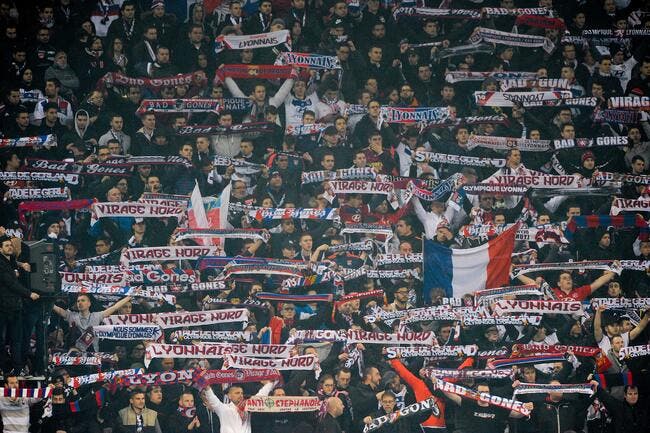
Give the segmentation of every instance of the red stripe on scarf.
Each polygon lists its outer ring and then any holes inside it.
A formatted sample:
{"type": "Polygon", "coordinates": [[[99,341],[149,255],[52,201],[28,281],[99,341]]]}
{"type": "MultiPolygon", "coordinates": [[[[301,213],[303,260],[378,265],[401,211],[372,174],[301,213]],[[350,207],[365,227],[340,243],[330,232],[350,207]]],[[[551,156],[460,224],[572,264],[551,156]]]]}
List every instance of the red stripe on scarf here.
{"type": "Polygon", "coordinates": [[[269,327],[271,330],[271,339],[270,344],[280,344],[281,338],[282,329],[284,325],[284,321],[280,318],[275,316],[270,319],[269,323],[269,327]]]}

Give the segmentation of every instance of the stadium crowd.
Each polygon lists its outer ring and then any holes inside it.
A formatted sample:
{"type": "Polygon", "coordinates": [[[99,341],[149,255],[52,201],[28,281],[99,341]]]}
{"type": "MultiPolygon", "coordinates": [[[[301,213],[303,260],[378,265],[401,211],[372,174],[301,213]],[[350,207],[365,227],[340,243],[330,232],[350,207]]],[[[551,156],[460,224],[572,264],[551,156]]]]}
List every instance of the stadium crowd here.
{"type": "Polygon", "coordinates": [[[448,432],[479,433],[650,432],[650,334],[650,199],[648,195],[650,154],[650,8],[643,0],[445,0],[441,1],[333,0],[186,1],[182,0],[0,0],[2,88],[0,155],[0,367],[4,379],[0,404],[3,432],[274,433],[448,432]],[[57,252],[59,280],[54,288],[32,278],[47,271],[30,251],[36,240],[52,244],[57,252]]]}

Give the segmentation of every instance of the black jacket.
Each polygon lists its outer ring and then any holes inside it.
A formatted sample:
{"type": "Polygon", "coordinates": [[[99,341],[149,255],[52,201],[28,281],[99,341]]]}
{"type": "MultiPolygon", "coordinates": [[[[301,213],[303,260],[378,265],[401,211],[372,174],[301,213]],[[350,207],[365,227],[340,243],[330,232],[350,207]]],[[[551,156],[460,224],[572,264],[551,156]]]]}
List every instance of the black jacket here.
{"type": "Polygon", "coordinates": [[[374,390],[368,385],[362,383],[350,389],[350,398],[352,403],[352,407],[354,415],[354,422],[359,431],[363,430],[363,419],[367,416],[371,415],[377,411],[378,401],[376,395],[380,390],[378,389],[374,390]]]}
{"type": "Polygon", "coordinates": [[[586,418],[586,411],[593,398],[587,398],[580,396],[574,399],[564,398],[558,402],[552,402],[547,399],[541,402],[534,401],[535,409],[539,430],[548,433],[562,433],[568,430],[581,431],[586,418]]]}
{"type": "Polygon", "coordinates": [[[647,402],[639,401],[633,406],[624,401],[619,400],[611,396],[611,394],[599,387],[597,394],[598,398],[603,402],[613,419],[614,430],[616,433],[635,432],[645,432],[650,425],[649,412],[647,402]]]}
{"type": "Polygon", "coordinates": [[[15,260],[6,259],[4,255],[0,255],[0,313],[11,314],[19,312],[22,308],[22,298],[29,298],[31,292],[19,282],[16,273],[16,265],[15,260]]]}

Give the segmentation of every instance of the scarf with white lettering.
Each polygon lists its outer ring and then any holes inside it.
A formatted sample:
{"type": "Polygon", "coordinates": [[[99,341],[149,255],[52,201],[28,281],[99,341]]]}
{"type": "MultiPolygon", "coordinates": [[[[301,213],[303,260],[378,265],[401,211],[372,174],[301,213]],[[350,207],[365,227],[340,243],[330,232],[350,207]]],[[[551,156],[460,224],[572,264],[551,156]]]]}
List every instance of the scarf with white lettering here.
{"type": "Polygon", "coordinates": [[[452,318],[449,320],[457,320],[456,314],[451,311],[451,306],[447,305],[442,305],[437,306],[391,311],[387,311],[379,307],[375,307],[369,315],[364,316],[365,323],[374,323],[378,321],[383,322],[389,326],[396,320],[400,320],[404,323],[408,323],[420,321],[439,320],[444,320],[447,318],[452,318]]]}
{"type": "Polygon", "coordinates": [[[296,356],[284,359],[269,359],[255,358],[237,355],[226,355],[224,365],[228,365],[229,368],[255,369],[266,368],[281,370],[313,370],[317,379],[319,377],[321,370],[319,361],[317,356],[313,355],[308,355],[296,356]]]}
{"type": "Polygon", "coordinates": [[[532,35],[505,32],[482,27],[477,27],[469,39],[470,43],[477,44],[481,42],[486,42],[511,46],[534,48],[540,47],[548,53],[553,52],[555,46],[551,40],[545,37],[532,35]]]}
{"type": "Polygon", "coordinates": [[[438,357],[451,358],[472,356],[476,355],[478,349],[476,345],[465,345],[461,346],[423,346],[401,347],[386,347],[386,357],[389,359],[393,359],[397,357],[403,358],[416,357],[438,357]]]}
{"type": "Polygon", "coordinates": [[[541,78],[539,79],[528,80],[522,79],[509,79],[500,81],[500,89],[505,92],[514,89],[540,89],[538,88],[547,89],[568,89],[572,88],[568,79],[555,79],[541,78]]]}
{"type": "Polygon", "coordinates": [[[145,155],[143,156],[134,156],[124,157],[120,156],[116,157],[112,157],[106,161],[106,165],[128,166],[141,165],[179,165],[188,168],[192,168],[193,166],[192,162],[182,156],[176,155],[159,156],[157,155],[145,155]]]}
{"type": "Polygon", "coordinates": [[[344,228],[341,230],[341,234],[368,234],[383,235],[389,237],[389,238],[393,236],[393,232],[391,227],[387,225],[377,224],[362,223],[358,224],[346,224],[344,228]]]}
{"type": "Polygon", "coordinates": [[[319,134],[330,125],[322,123],[311,123],[313,124],[293,125],[287,125],[285,132],[286,135],[298,136],[307,135],[314,135],[319,134]]]}
{"type": "Polygon", "coordinates": [[[334,171],[328,171],[320,170],[322,171],[303,172],[301,179],[303,184],[317,183],[318,182],[340,180],[349,180],[368,179],[372,180],[376,178],[376,174],[371,167],[365,167],[363,168],[358,168],[342,169],[334,171]]]}
{"type": "Polygon", "coordinates": [[[511,107],[516,104],[539,103],[543,104],[547,101],[555,101],[572,97],[571,91],[560,91],[513,92],[481,91],[474,91],[474,98],[475,102],[478,106],[499,107],[511,107]]]}
{"type": "Polygon", "coordinates": [[[538,140],[506,137],[484,136],[470,135],[467,145],[468,150],[478,146],[495,150],[509,150],[515,148],[521,151],[538,152],[544,152],[550,150],[551,140],[538,140]]]}
{"type": "MultiPolygon", "coordinates": [[[[131,168],[125,163],[126,159],[110,159],[100,165],[94,162],[87,163],[67,162],[44,159],[25,158],[25,167],[30,170],[41,171],[47,171],[65,174],[70,174],[94,176],[114,176],[127,177],[132,175],[131,168]]],[[[183,158],[187,162],[192,166],[192,163],[183,158]]]]}
{"type": "MultiPolygon", "coordinates": [[[[536,242],[540,244],[546,243],[569,244],[569,241],[565,238],[562,230],[559,225],[548,224],[543,226],[531,227],[523,227],[518,230],[515,235],[515,239],[519,241],[525,241],[536,242]]],[[[475,224],[463,226],[459,233],[460,237],[471,238],[485,239],[499,235],[512,226],[512,224],[499,225],[489,224],[475,224]]]]}
{"type": "Polygon", "coordinates": [[[136,112],[139,114],[150,112],[183,113],[192,113],[207,112],[216,113],[220,111],[221,107],[218,100],[212,99],[143,99],[136,112]]]}
{"type": "Polygon", "coordinates": [[[246,134],[273,133],[274,129],[274,124],[269,122],[247,122],[230,126],[210,125],[190,125],[182,127],[176,132],[176,135],[181,136],[204,135],[223,135],[246,134]]]}
{"type": "Polygon", "coordinates": [[[556,106],[564,106],[575,107],[579,106],[590,107],[596,107],[599,103],[597,97],[579,97],[575,98],[571,97],[562,97],[555,99],[548,99],[540,101],[532,100],[522,102],[524,107],[536,107],[543,106],[547,107],[556,106]]]}
{"type": "Polygon", "coordinates": [[[155,324],[165,329],[206,325],[221,323],[244,322],[244,328],[248,320],[249,310],[240,308],[236,309],[207,311],[185,312],[163,313],[130,314],[112,315],[105,318],[104,323],[111,325],[138,325],[147,324],[151,325],[155,324]]]}
{"type": "Polygon", "coordinates": [[[70,192],[68,187],[56,188],[11,188],[8,190],[9,196],[12,200],[36,200],[59,199],[65,199],[70,198],[70,192]]]}
{"type": "Polygon", "coordinates": [[[582,31],[582,36],[587,37],[612,36],[618,38],[622,38],[640,36],[650,36],[650,29],[644,28],[637,29],[586,29],[582,31]]]}
{"type": "Polygon", "coordinates": [[[29,136],[17,138],[4,138],[0,139],[0,148],[19,147],[28,147],[39,148],[44,147],[47,149],[57,146],[57,142],[56,135],[52,134],[47,135],[33,136],[29,136]]]}
{"type": "Polygon", "coordinates": [[[146,369],[140,368],[134,369],[117,370],[73,377],[70,378],[67,385],[76,388],[86,385],[104,382],[110,382],[121,376],[130,376],[144,373],[146,369]]]}
{"type": "Polygon", "coordinates": [[[548,263],[528,264],[514,265],[512,278],[536,272],[556,271],[563,270],[582,270],[589,269],[611,271],[619,275],[623,269],[617,266],[616,266],[612,260],[593,260],[589,261],[572,262],[560,263],[548,263]]]}
{"type": "Polygon", "coordinates": [[[30,181],[63,183],[71,185],[77,185],[79,181],[79,175],[72,173],[39,172],[31,171],[33,172],[22,172],[24,171],[14,172],[0,171],[0,181],[4,182],[11,181],[30,181]]]}
{"type": "Polygon", "coordinates": [[[457,384],[453,384],[437,378],[432,378],[435,388],[440,390],[458,395],[464,398],[468,398],[477,401],[487,403],[491,405],[499,407],[519,413],[524,416],[530,416],[530,410],[525,408],[522,402],[519,401],[498,396],[493,396],[487,393],[481,393],[466,388],[457,384]]]}
{"type": "Polygon", "coordinates": [[[196,260],[202,256],[212,256],[224,254],[221,247],[209,246],[167,246],[163,247],[130,248],[123,251],[120,258],[120,263],[125,266],[129,266],[131,263],[156,261],[161,260],[165,261],[174,260],[196,260]]]}
{"type": "Polygon", "coordinates": [[[559,139],[553,140],[553,146],[556,150],[572,148],[585,148],[605,146],[628,146],[628,137],[624,136],[606,136],[604,137],[596,137],[595,139],[587,138],[565,139],[559,139]]]}
{"type": "Polygon", "coordinates": [[[132,326],[122,325],[99,325],[93,327],[92,330],[95,337],[100,339],[123,340],[149,340],[162,342],[164,335],[160,327],[156,325],[136,325],[132,326]]]}
{"type": "Polygon", "coordinates": [[[341,67],[338,57],[334,56],[330,56],[312,53],[286,52],[280,53],[275,62],[276,65],[291,65],[297,67],[316,69],[326,69],[324,70],[340,69],[341,67]]]}
{"type": "Polygon", "coordinates": [[[178,207],[161,206],[147,203],[129,202],[95,202],[91,208],[91,226],[95,224],[100,218],[107,217],[123,217],[146,218],[165,218],[172,217],[180,219],[185,214],[185,209],[178,207]]]}
{"type": "Polygon", "coordinates": [[[291,39],[289,30],[280,30],[278,31],[265,33],[246,35],[219,35],[215,40],[215,53],[219,53],[225,49],[232,49],[236,50],[251,49],[271,47],[284,43],[288,44],[289,48],[291,47],[291,39]]]}
{"type": "Polygon", "coordinates": [[[615,198],[611,206],[610,214],[615,216],[622,212],[646,212],[650,211],[650,199],[641,198],[637,199],[615,198]]]}
{"type": "Polygon", "coordinates": [[[138,200],[138,202],[151,203],[166,206],[172,206],[187,207],[190,199],[190,196],[171,194],[154,193],[148,192],[144,192],[138,200]]]}
{"type": "Polygon", "coordinates": [[[480,71],[451,71],[445,76],[445,80],[450,83],[454,83],[464,81],[483,81],[488,78],[493,78],[497,80],[533,80],[537,79],[537,74],[534,72],[512,71],[480,71]]]}
{"type": "Polygon", "coordinates": [[[433,332],[417,332],[395,333],[393,334],[377,332],[372,332],[357,330],[347,330],[347,344],[353,344],[357,343],[368,344],[418,344],[426,346],[434,345],[435,339],[433,332]]]}
{"type": "Polygon", "coordinates": [[[650,96],[623,96],[621,97],[610,97],[608,101],[609,107],[616,109],[619,108],[633,108],[645,110],[650,110],[650,96]]]}
{"type": "MultiPolygon", "coordinates": [[[[62,287],[66,287],[65,291],[72,292],[74,289],[76,292],[80,292],[85,289],[83,287],[75,287],[72,285],[83,285],[80,283],[93,283],[98,285],[115,286],[119,287],[119,289],[106,289],[104,290],[110,293],[124,293],[125,289],[122,288],[129,282],[129,277],[125,272],[96,274],[94,273],[82,273],[60,272],[62,287]]],[[[94,291],[89,285],[86,290],[94,291]]],[[[102,289],[97,289],[100,291],[105,291],[102,289]]]]}
{"type": "Polygon", "coordinates": [[[100,284],[95,284],[87,282],[82,282],[81,285],[75,284],[62,284],[61,289],[62,293],[92,293],[100,296],[121,298],[125,296],[130,296],[136,298],[140,298],[163,301],[171,305],[176,305],[176,297],[170,294],[162,293],[158,290],[151,290],[143,286],[137,287],[100,284]]]}
{"type": "Polygon", "coordinates": [[[501,315],[505,313],[530,313],[553,314],[576,314],[581,315],[583,312],[581,302],[577,301],[536,300],[497,300],[494,305],[494,310],[496,315],[501,315]]]}
{"type": "Polygon", "coordinates": [[[430,128],[452,128],[464,125],[495,124],[500,124],[507,125],[508,121],[507,117],[502,115],[493,115],[491,116],[474,116],[450,118],[437,121],[426,122],[422,122],[420,130],[423,131],[430,128]]]}
{"type": "Polygon", "coordinates": [[[180,330],[170,333],[170,341],[175,344],[186,342],[190,342],[195,340],[209,342],[224,342],[228,341],[233,342],[247,342],[251,341],[252,335],[250,332],[244,331],[216,331],[194,330],[180,330]]]}
{"type": "Polygon", "coordinates": [[[315,342],[344,342],[347,344],[349,331],[341,330],[297,330],[291,333],[289,338],[285,344],[295,344],[315,342]]]}
{"type": "Polygon", "coordinates": [[[479,290],[474,293],[475,297],[475,302],[479,304],[489,303],[493,299],[502,297],[506,295],[534,295],[541,296],[543,294],[536,284],[527,284],[529,285],[508,286],[495,288],[491,288],[479,290]]]}
{"type": "MultiPolygon", "coordinates": [[[[54,354],[51,356],[50,363],[53,365],[59,366],[64,365],[86,365],[101,366],[103,359],[102,357],[94,355],[81,356],[77,356],[66,354],[54,354]]],[[[116,357],[113,361],[117,361],[116,357]]]]}
{"type": "Polygon", "coordinates": [[[333,195],[344,194],[380,194],[389,196],[394,195],[394,188],[392,183],[386,182],[380,182],[357,180],[335,180],[331,181],[328,181],[328,186],[325,190],[329,193],[327,197],[331,203],[334,199],[333,195]]]}
{"type": "Polygon", "coordinates": [[[378,266],[393,264],[420,263],[422,263],[423,259],[422,253],[411,253],[407,254],[379,254],[375,256],[375,264],[378,266]]]}
{"type": "Polygon", "coordinates": [[[526,186],[537,189],[546,189],[573,188],[577,189],[586,187],[590,185],[590,179],[585,179],[578,175],[550,175],[540,172],[528,170],[528,174],[522,175],[506,175],[496,174],[491,176],[489,180],[504,185],[517,185],[526,186]]]}
{"type": "Polygon", "coordinates": [[[252,382],[258,382],[267,380],[274,381],[280,380],[282,377],[276,369],[263,368],[261,369],[233,369],[211,370],[195,370],[194,378],[194,382],[199,389],[215,384],[241,383],[252,382]]]}
{"type": "Polygon", "coordinates": [[[520,315],[513,315],[497,317],[461,317],[462,321],[465,326],[488,325],[531,325],[536,326],[541,323],[542,315],[534,315],[522,314],[520,315]]]}
{"type": "Polygon", "coordinates": [[[380,113],[381,117],[385,122],[390,123],[411,124],[409,123],[436,121],[443,120],[450,116],[449,107],[402,107],[382,106],[380,113]]]}
{"type": "Polygon", "coordinates": [[[291,413],[319,411],[322,403],[318,396],[310,397],[280,396],[253,396],[245,400],[245,410],[249,412],[264,413],[272,413],[287,412],[291,413]]]}
{"type": "Polygon", "coordinates": [[[208,237],[210,238],[219,237],[230,239],[255,239],[260,240],[266,243],[270,238],[270,234],[264,230],[258,229],[180,229],[175,237],[176,241],[187,239],[192,239],[208,237]]]}
{"type": "Polygon", "coordinates": [[[594,394],[594,391],[592,385],[588,383],[580,384],[549,384],[527,383],[521,383],[514,388],[513,396],[527,394],[561,393],[565,394],[568,393],[573,393],[586,394],[590,396],[594,394]]]}
{"type": "Polygon", "coordinates": [[[485,7],[481,9],[484,14],[489,17],[492,16],[512,16],[531,15],[542,16],[549,15],[553,12],[546,8],[505,8],[485,7]]]}
{"type": "Polygon", "coordinates": [[[269,309],[269,305],[259,300],[245,299],[242,302],[238,299],[233,299],[231,300],[207,295],[202,301],[202,303],[206,309],[211,309],[206,306],[229,306],[238,307],[269,309]]]}
{"type": "Polygon", "coordinates": [[[438,201],[448,194],[452,193],[454,189],[461,185],[464,181],[463,175],[459,173],[455,173],[455,174],[444,180],[436,187],[432,191],[416,186],[415,183],[411,182],[407,185],[407,192],[422,200],[429,201],[438,201]]]}
{"type": "Polygon", "coordinates": [[[632,309],[636,310],[650,307],[650,298],[592,298],[591,303],[592,309],[596,309],[599,307],[604,306],[608,309],[620,309],[618,310],[632,309]]]}
{"type": "Polygon", "coordinates": [[[598,355],[601,351],[601,349],[597,347],[567,345],[559,345],[537,344],[531,343],[529,344],[517,344],[513,345],[512,350],[513,356],[521,356],[539,354],[565,353],[568,351],[572,351],[575,356],[586,357],[593,357],[598,355]]]}
{"type": "Polygon", "coordinates": [[[193,84],[202,87],[206,85],[207,81],[204,74],[197,74],[193,72],[166,77],[157,78],[141,77],[130,77],[118,72],[107,72],[104,76],[97,81],[96,88],[101,90],[105,88],[107,84],[114,86],[121,86],[125,87],[129,86],[140,87],[145,87],[149,89],[158,90],[162,87],[167,86],[192,85],[193,84]]]}
{"type": "Polygon", "coordinates": [[[270,208],[254,207],[248,210],[248,216],[259,222],[270,221],[280,219],[285,219],[289,218],[296,219],[304,219],[333,220],[338,219],[338,208],[326,208],[322,209],[314,208],[270,208]]]}
{"type": "Polygon", "coordinates": [[[422,18],[427,17],[434,17],[444,19],[450,19],[454,18],[459,19],[468,19],[477,20],[481,19],[481,11],[476,9],[454,9],[411,7],[398,7],[393,13],[394,20],[398,20],[400,16],[405,16],[422,18]]]}
{"type": "Polygon", "coordinates": [[[615,181],[619,181],[625,183],[635,184],[640,185],[650,185],[650,175],[639,175],[618,173],[608,172],[601,172],[599,171],[597,175],[594,176],[594,180],[601,182],[615,181]]]}
{"type": "Polygon", "coordinates": [[[620,360],[632,358],[646,356],[650,356],[650,344],[645,345],[640,345],[623,347],[619,352],[619,358],[620,360]]]}
{"type": "Polygon", "coordinates": [[[414,158],[414,162],[442,163],[446,164],[465,165],[481,167],[498,167],[496,168],[504,167],[506,162],[505,159],[493,158],[484,158],[471,156],[455,155],[438,153],[423,151],[416,151],[414,158]]]}
{"type": "Polygon", "coordinates": [[[251,356],[263,358],[270,358],[285,359],[289,357],[292,346],[287,345],[265,344],[227,343],[210,343],[207,342],[193,345],[150,343],[146,345],[144,361],[145,367],[148,367],[152,359],[169,357],[174,358],[195,358],[222,359],[226,356],[232,354],[239,354],[245,356],[251,356]]]}
{"type": "Polygon", "coordinates": [[[367,240],[365,241],[335,245],[331,245],[327,250],[327,253],[333,253],[346,251],[371,251],[375,248],[371,240],[367,240]]]}
{"type": "Polygon", "coordinates": [[[640,118],[640,111],[612,109],[595,109],[593,115],[593,120],[596,122],[607,122],[627,124],[635,124],[639,122],[640,118]]]}
{"type": "Polygon", "coordinates": [[[438,405],[436,397],[429,397],[427,399],[414,403],[396,411],[371,420],[369,424],[365,424],[363,433],[369,433],[379,429],[388,424],[392,424],[405,417],[407,417],[424,412],[431,411],[431,416],[440,417],[441,411],[438,405]]]}
{"type": "Polygon", "coordinates": [[[426,367],[424,370],[424,375],[430,378],[437,378],[441,379],[448,378],[465,380],[463,379],[494,379],[492,378],[504,379],[512,376],[512,372],[507,370],[485,369],[481,370],[463,369],[459,370],[455,369],[450,369],[426,367]]]}
{"type": "Polygon", "coordinates": [[[402,279],[410,277],[416,278],[419,277],[419,273],[417,269],[405,269],[383,270],[368,269],[367,267],[362,267],[354,270],[341,268],[343,278],[347,281],[362,277],[363,276],[374,279],[402,279]]]}
{"type": "Polygon", "coordinates": [[[525,195],[528,190],[528,186],[521,186],[493,183],[480,183],[476,184],[471,184],[463,185],[463,190],[469,194],[488,194],[511,195],[525,195]]]}

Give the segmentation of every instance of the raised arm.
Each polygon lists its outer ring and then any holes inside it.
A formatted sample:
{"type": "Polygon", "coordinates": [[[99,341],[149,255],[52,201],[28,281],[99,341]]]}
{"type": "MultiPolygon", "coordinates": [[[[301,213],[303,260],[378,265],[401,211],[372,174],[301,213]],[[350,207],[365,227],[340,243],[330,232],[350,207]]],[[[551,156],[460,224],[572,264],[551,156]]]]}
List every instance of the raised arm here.
{"type": "MultiPolygon", "coordinates": [[[[516,277],[519,281],[526,285],[533,284],[537,285],[539,283],[533,279],[525,275],[520,275],[516,277]]],[[[514,267],[514,266],[515,265],[511,266],[511,274],[514,267]]]]}
{"type": "Polygon", "coordinates": [[[287,78],[278,90],[274,96],[269,99],[269,104],[279,108],[284,102],[292,88],[294,83],[294,78],[287,78]]]}
{"type": "Polygon", "coordinates": [[[594,331],[594,336],[597,343],[601,341],[603,337],[602,326],[602,312],[606,308],[603,306],[599,306],[596,310],[593,323],[594,331]]]}
{"type": "Polygon", "coordinates": [[[277,381],[270,381],[264,385],[255,395],[258,396],[268,396],[273,389],[277,383],[277,381]]]}
{"type": "Polygon", "coordinates": [[[218,413],[222,408],[226,406],[214,393],[212,389],[208,386],[203,392],[202,395],[203,401],[207,408],[214,412],[218,413]]]}
{"type": "Polygon", "coordinates": [[[650,319],[650,315],[647,310],[645,310],[643,316],[640,321],[638,325],[629,332],[629,339],[632,340],[636,339],[644,330],[647,326],[650,319]]]}
{"type": "Polygon", "coordinates": [[[436,234],[436,229],[437,221],[435,221],[436,218],[431,214],[426,211],[422,205],[420,200],[418,197],[414,197],[412,200],[414,210],[416,215],[422,224],[425,230],[425,236],[429,239],[433,239],[436,234]]]}
{"type": "MultiPolygon", "coordinates": [[[[522,417],[526,416],[521,413],[513,410],[513,411],[510,412],[509,417],[514,418],[524,418],[522,417]]],[[[527,402],[523,404],[524,407],[531,411],[532,411],[534,406],[532,402],[527,402]]]]}
{"type": "Polygon", "coordinates": [[[104,318],[105,318],[111,315],[115,312],[117,311],[123,306],[129,302],[133,299],[129,296],[127,296],[117,302],[110,307],[101,312],[104,318]]]}
{"type": "Polygon", "coordinates": [[[53,306],[53,311],[61,317],[65,319],[67,319],[68,314],[68,310],[62,308],[56,305],[53,306]]]}
{"type": "Polygon", "coordinates": [[[614,272],[610,271],[605,271],[603,275],[594,281],[590,284],[591,292],[592,293],[604,285],[608,283],[614,278],[616,274],[614,272]]]}
{"type": "Polygon", "coordinates": [[[248,96],[243,93],[237,84],[232,78],[228,77],[226,77],[224,81],[225,84],[229,91],[233,96],[234,97],[247,98],[248,96]]]}

